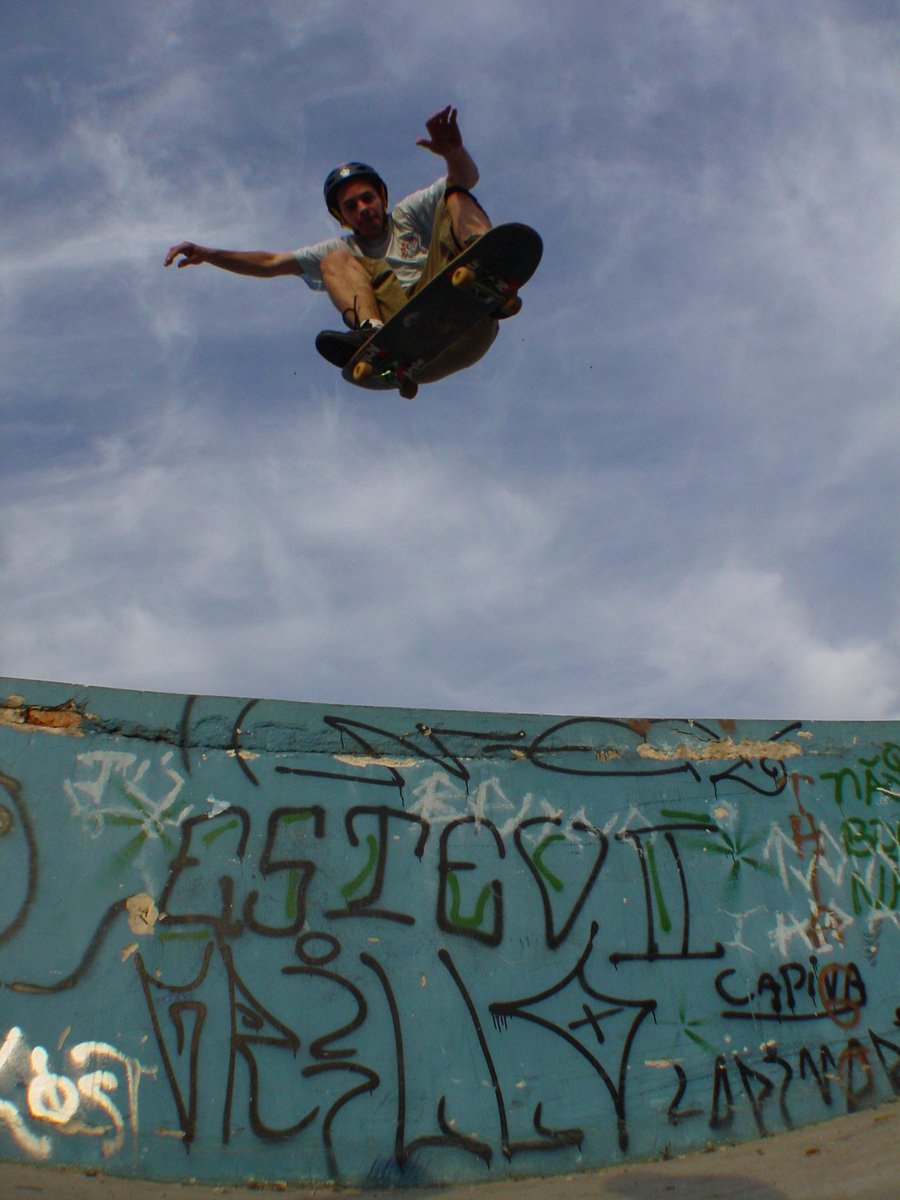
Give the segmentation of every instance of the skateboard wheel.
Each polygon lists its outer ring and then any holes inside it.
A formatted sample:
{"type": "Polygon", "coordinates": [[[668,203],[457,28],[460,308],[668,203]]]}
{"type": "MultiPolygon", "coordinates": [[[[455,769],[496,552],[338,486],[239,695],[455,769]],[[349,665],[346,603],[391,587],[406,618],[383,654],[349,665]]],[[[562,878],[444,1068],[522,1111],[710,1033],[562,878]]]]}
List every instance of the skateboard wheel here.
{"type": "Polygon", "coordinates": [[[515,316],[521,311],[523,304],[521,298],[517,295],[511,295],[501,306],[498,315],[502,318],[507,318],[515,316]]]}
{"type": "Polygon", "coordinates": [[[367,382],[373,374],[374,368],[370,362],[364,360],[359,362],[354,366],[353,373],[353,378],[355,382],[361,384],[367,382]]]}
{"type": "Polygon", "coordinates": [[[476,277],[474,270],[467,266],[461,266],[455,269],[451,277],[451,282],[454,287],[464,291],[469,289],[474,285],[476,277]]]}
{"type": "Polygon", "coordinates": [[[399,384],[399,392],[401,397],[408,400],[414,399],[417,394],[418,386],[414,380],[405,377],[399,384]]]}

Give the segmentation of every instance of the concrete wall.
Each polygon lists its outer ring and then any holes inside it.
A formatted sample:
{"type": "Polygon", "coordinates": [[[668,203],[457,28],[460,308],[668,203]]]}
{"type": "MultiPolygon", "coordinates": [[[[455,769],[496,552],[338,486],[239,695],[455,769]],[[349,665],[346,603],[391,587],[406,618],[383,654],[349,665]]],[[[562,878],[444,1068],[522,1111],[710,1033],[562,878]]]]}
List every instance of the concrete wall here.
{"type": "Polygon", "coordinates": [[[898,818],[900,814],[900,724],[577,719],[370,709],[129,693],[5,679],[0,691],[0,1158],[99,1166],[114,1173],[166,1178],[377,1181],[409,1184],[559,1172],[764,1135],[890,1099],[900,1090],[898,818]]]}

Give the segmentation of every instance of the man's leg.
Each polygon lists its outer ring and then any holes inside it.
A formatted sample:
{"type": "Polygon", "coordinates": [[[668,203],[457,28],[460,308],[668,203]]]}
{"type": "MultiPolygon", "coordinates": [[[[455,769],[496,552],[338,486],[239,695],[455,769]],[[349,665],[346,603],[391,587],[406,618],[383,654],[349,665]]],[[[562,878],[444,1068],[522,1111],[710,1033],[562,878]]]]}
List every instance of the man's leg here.
{"type": "Polygon", "coordinates": [[[377,301],[370,274],[361,260],[345,250],[334,250],[321,260],[321,273],[329,297],[350,328],[355,328],[367,321],[381,323],[383,319],[377,301]]]}
{"type": "Polygon", "coordinates": [[[394,272],[382,261],[357,257],[344,250],[336,250],[325,256],[321,263],[322,276],[330,298],[351,332],[323,331],[316,337],[316,348],[321,355],[334,365],[343,368],[352,356],[382,323],[390,319],[407,302],[407,297],[394,272]]]}
{"type": "Polygon", "coordinates": [[[445,199],[446,208],[449,214],[454,238],[460,251],[472,237],[481,236],[491,228],[491,222],[471,193],[462,189],[449,189],[445,199]]]}
{"type": "MultiPolygon", "coordinates": [[[[455,190],[451,189],[436,213],[428,259],[423,275],[414,290],[414,294],[421,290],[457,256],[471,237],[482,235],[491,228],[490,220],[472,195],[463,189],[455,190]]],[[[499,322],[492,316],[486,316],[433,361],[418,377],[422,383],[433,382],[471,366],[487,353],[497,336],[499,322]]]]}

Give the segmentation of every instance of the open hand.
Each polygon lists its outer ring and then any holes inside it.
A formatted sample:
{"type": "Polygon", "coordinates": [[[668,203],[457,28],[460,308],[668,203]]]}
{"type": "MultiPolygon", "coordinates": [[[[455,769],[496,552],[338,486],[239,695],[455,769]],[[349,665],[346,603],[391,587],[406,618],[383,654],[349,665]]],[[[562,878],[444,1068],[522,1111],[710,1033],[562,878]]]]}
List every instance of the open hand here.
{"type": "Polygon", "coordinates": [[[462,139],[457,122],[457,110],[448,105],[446,108],[435,114],[426,122],[426,128],[430,137],[417,139],[417,144],[444,158],[462,145],[462,139]]]}

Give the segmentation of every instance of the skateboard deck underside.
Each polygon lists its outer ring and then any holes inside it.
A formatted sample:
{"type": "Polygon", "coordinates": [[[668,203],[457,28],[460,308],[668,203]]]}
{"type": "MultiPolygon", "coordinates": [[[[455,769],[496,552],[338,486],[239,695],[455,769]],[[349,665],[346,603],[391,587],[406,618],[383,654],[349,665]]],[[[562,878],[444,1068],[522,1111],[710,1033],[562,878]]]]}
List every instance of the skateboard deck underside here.
{"type": "Polygon", "coordinates": [[[541,239],[532,229],[519,223],[495,227],[468,250],[463,252],[404,306],[344,367],[343,376],[351,382],[370,389],[399,388],[406,379],[414,389],[416,375],[477,323],[498,310],[508,298],[514,296],[535,271],[542,253],[541,239]],[[465,287],[454,285],[453,277],[460,267],[469,267],[475,277],[465,287]],[[365,380],[353,376],[359,362],[370,363],[374,371],[365,380]]]}

